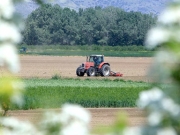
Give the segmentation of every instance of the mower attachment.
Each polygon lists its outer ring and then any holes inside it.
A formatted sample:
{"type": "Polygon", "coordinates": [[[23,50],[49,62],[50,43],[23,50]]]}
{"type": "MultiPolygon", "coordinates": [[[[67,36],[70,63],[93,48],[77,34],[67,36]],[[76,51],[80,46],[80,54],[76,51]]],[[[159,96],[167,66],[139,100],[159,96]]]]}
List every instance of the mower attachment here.
{"type": "Polygon", "coordinates": [[[122,77],[124,75],[119,72],[115,73],[117,72],[110,71],[110,76],[117,76],[122,77]]]}

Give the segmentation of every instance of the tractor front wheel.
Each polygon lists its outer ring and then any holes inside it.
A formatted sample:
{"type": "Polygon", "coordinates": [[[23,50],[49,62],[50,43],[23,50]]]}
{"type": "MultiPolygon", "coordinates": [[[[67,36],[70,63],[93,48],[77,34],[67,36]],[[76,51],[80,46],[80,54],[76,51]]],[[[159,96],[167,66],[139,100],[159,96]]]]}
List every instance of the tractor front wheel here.
{"type": "Polygon", "coordinates": [[[102,66],[101,70],[100,74],[101,72],[101,76],[109,76],[110,74],[110,66],[106,64],[102,66]]]}
{"type": "Polygon", "coordinates": [[[91,67],[87,70],[87,76],[95,76],[96,74],[95,68],[91,67]]]}
{"type": "Polygon", "coordinates": [[[76,71],[76,75],[79,76],[84,76],[84,72],[81,72],[80,68],[82,67],[78,67],[76,71]]]}

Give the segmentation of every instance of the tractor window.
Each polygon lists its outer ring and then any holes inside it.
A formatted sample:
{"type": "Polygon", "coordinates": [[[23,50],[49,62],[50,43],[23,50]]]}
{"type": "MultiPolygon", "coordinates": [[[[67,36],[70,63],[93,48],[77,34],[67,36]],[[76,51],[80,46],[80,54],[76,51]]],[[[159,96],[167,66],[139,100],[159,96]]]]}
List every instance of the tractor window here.
{"type": "Polygon", "coordinates": [[[96,62],[94,63],[99,64],[103,62],[104,62],[104,61],[103,57],[99,56],[92,56],[89,58],[89,62],[96,62]]]}
{"type": "Polygon", "coordinates": [[[89,60],[89,62],[94,62],[93,57],[90,57],[89,60]]]}
{"type": "Polygon", "coordinates": [[[98,60],[99,63],[102,63],[104,61],[103,58],[104,57],[99,57],[98,60]]]}

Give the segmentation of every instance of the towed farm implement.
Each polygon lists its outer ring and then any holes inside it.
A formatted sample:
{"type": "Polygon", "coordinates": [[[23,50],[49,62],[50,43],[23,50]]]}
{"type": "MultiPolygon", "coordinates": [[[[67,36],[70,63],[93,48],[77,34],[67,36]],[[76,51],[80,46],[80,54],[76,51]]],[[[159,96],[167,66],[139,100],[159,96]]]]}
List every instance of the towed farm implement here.
{"type": "Polygon", "coordinates": [[[91,56],[87,56],[86,62],[83,63],[77,68],[76,73],[77,76],[84,76],[85,72],[87,75],[88,76],[99,76],[97,75],[106,76],[114,76],[121,77],[124,75],[119,72],[115,73],[117,72],[111,71],[110,66],[110,64],[106,62],[104,62],[104,56],[102,55],[89,55],[91,56]]]}

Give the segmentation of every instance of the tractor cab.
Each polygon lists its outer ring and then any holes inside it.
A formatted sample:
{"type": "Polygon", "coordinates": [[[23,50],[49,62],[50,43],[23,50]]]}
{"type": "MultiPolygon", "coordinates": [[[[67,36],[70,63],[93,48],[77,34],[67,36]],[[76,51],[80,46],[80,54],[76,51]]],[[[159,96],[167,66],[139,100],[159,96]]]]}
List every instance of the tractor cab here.
{"type": "Polygon", "coordinates": [[[102,55],[91,55],[88,57],[87,55],[87,60],[85,61],[90,62],[92,62],[97,66],[103,62],[104,62],[104,56],[102,55]]]}

